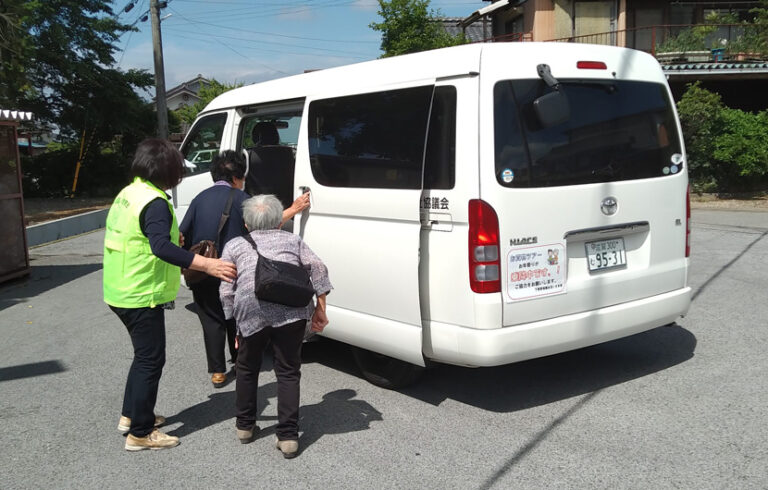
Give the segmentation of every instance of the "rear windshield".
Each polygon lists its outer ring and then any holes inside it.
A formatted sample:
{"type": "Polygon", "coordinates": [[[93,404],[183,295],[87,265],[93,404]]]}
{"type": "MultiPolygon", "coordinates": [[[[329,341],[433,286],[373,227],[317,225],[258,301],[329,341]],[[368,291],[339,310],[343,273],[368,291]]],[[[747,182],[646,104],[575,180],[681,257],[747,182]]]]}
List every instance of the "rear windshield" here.
{"type": "Polygon", "coordinates": [[[498,182],[506,187],[548,187],[660,177],[682,171],[682,152],[674,116],[665,86],[657,83],[630,81],[600,81],[560,80],[560,90],[567,100],[568,117],[562,122],[546,127],[535,113],[533,103],[539,97],[553,91],[541,79],[501,81],[494,86],[495,156],[495,169],[498,182]]]}

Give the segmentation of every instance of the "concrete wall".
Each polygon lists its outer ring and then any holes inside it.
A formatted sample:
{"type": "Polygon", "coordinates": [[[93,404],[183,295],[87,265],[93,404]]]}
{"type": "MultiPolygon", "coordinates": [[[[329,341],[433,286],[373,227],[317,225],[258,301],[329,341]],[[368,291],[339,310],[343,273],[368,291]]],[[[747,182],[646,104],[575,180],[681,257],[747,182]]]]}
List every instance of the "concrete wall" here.
{"type": "Polygon", "coordinates": [[[99,229],[104,227],[109,209],[102,209],[30,226],[26,228],[28,246],[32,247],[77,235],[99,229]]]}

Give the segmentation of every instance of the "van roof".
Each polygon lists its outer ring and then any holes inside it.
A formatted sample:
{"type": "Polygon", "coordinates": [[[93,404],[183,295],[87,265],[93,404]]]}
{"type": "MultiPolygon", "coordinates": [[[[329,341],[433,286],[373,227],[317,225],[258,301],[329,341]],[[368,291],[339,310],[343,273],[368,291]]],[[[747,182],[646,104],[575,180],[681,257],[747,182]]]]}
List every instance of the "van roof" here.
{"type": "MultiPolygon", "coordinates": [[[[566,43],[515,42],[511,43],[476,43],[375,60],[305,73],[253,84],[228,91],[215,98],[201,113],[205,113],[239,106],[304,98],[318,92],[326,93],[332,88],[341,92],[352,93],[365,90],[369,86],[379,87],[423,80],[430,81],[441,78],[466,75],[480,70],[480,59],[483,52],[490,52],[496,59],[502,55],[504,59],[512,60],[557,58],[571,59],[610,54],[612,58],[620,55],[620,52],[632,52],[632,59],[647,58],[644,62],[652,62],[658,69],[658,62],[650,55],[629,49],[606,46],[566,43]]],[[[535,77],[535,62],[530,68],[535,77]]]]}

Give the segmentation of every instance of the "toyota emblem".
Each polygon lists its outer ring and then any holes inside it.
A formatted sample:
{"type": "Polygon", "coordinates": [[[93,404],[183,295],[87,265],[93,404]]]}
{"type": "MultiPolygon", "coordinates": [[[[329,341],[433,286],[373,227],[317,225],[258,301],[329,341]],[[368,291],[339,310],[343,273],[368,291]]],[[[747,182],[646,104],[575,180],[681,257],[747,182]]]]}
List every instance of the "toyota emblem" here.
{"type": "Polygon", "coordinates": [[[603,199],[600,208],[604,215],[611,216],[617,213],[618,207],[618,203],[616,197],[607,197],[603,199]]]}

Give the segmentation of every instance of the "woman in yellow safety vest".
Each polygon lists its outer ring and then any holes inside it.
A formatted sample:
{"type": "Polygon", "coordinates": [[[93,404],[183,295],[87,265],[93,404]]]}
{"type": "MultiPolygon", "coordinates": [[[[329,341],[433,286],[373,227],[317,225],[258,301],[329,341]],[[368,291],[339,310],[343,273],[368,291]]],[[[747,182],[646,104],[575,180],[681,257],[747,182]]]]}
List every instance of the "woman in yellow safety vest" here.
{"type": "Polygon", "coordinates": [[[194,254],[180,247],[183,241],[172,205],[165,191],[177,185],[182,179],[184,172],[183,156],[169,141],[151,138],[139,143],[131,168],[133,182],[119,193],[111,206],[106,223],[103,266],[103,284],[104,300],[117,315],[128,330],[134,350],[134,358],[128,374],[118,431],[127,435],[125,449],[131,451],[174,447],[179,443],[178,438],[161,433],[156,427],[165,422],[164,417],[153,414],[159,383],[165,360],[165,328],[164,309],[172,309],[180,284],[180,267],[198,270],[230,282],[236,275],[235,266],[231,263],[194,254]]]}

